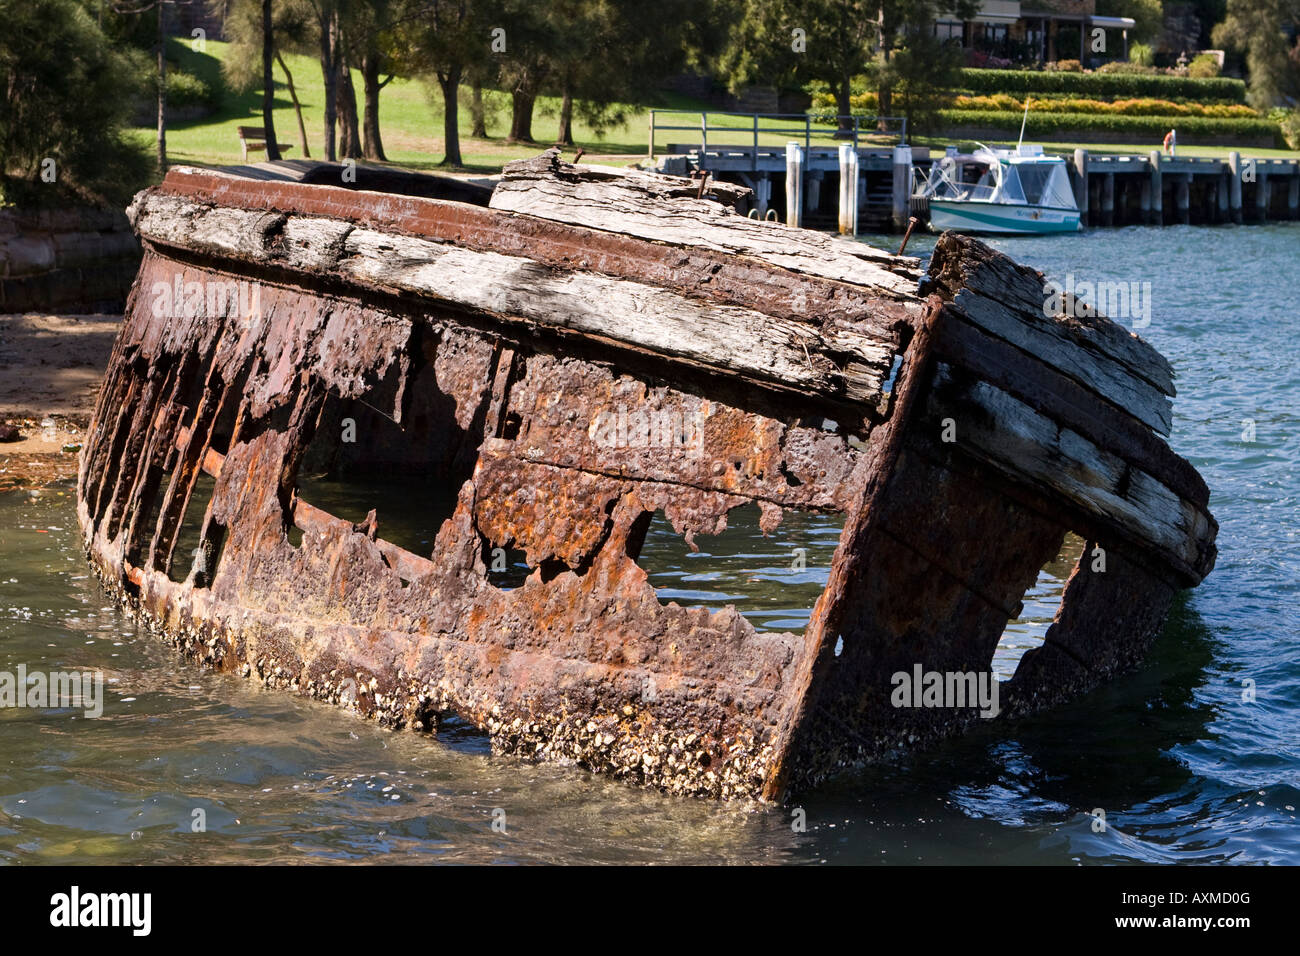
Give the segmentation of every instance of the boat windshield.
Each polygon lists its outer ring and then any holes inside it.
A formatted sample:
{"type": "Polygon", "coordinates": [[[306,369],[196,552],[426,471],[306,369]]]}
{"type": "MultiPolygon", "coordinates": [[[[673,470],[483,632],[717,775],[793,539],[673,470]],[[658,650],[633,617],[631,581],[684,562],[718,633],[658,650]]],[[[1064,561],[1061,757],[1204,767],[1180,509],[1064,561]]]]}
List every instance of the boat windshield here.
{"type": "Polygon", "coordinates": [[[1013,168],[1018,175],[1018,179],[1023,191],[1025,201],[1031,204],[1070,208],[1075,208],[1074,198],[1063,163],[1037,162],[1039,163],[1018,163],[1013,168]]]}

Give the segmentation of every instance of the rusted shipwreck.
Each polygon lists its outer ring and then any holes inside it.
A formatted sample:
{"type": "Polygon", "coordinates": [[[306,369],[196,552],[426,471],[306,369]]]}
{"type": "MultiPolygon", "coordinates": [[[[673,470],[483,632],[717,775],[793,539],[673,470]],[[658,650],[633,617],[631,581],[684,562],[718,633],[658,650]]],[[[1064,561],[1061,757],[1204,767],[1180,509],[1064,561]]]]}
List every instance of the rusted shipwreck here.
{"type": "Polygon", "coordinates": [[[392,177],[335,185],[256,181],[218,172],[176,168],[128,210],[146,251],[80,462],[77,506],[90,559],[105,586],[196,661],[356,710],[388,725],[432,731],[450,714],[488,732],[496,751],[577,764],[673,792],[779,800],[835,771],[962,728],[974,710],[895,708],[890,675],[914,670],[982,673],[1037,573],[1072,531],[1087,542],[1043,646],[1027,653],[1001,694],[1004,718],[1076,696],[1139,660],[1160,629],[1177,590],[1196,585],[1214,564],[1216,527],[1201,476],[1167,446],[1174,389],[1170,365],[1148,344],[1101,315],[1044,314],[1044,277],[966,237],[943,235],[928,265],[822,234],[752,221],[735,213],[736,188],[563,163],[553,153],[509,167],[495,191],[419,186],[392,177]],[[845,523],[824,590],[803,633],[759,633],[742,614],[662,603],[637,560],[651,515],[660,510],[687,541],[725,529],[729,510],[757,503],[768,532],[789,508],[841,514],[845,523]],[[300,469],[320,453],[374,477],[401,470],[450,495],[430,553],[414,553],[384,539],[384,509],[355,524],[298,497],[300,469]],[[597,440],[594,423],[619,406],[701,424],[697,444],[597,440]],[[531,572],[517,588],[494,585],[488,570],[497,547],[522,550],[531,572]]]}

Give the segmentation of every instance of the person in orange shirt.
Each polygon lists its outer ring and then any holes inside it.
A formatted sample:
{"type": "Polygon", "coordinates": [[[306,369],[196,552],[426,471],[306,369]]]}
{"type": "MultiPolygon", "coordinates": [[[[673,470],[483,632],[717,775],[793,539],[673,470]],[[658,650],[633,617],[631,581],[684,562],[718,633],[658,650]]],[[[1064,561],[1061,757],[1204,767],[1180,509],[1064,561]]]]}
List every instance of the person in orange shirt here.
{"type": "Polygon", "coordinates": [[[1172,129],[1165,135],[1163,142],[1165,153],[1171,156],[1176,155],[1176,131],[1172,129]]]}

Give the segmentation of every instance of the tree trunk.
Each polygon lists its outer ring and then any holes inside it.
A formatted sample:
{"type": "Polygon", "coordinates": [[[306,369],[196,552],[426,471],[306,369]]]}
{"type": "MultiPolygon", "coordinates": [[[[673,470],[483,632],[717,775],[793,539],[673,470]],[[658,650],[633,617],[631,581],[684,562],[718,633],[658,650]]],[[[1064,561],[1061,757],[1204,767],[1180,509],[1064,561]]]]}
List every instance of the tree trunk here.
{"type": "Polygon", "coordinates": [[[379,117],[379,102],[382,85],[379,78],[381,58],[376,51],[367,51],[362,60],[364,109],[362,135],[362,151],[366,159],[378,161],[386,161],[380,132],[379,117]]]}
{"type": "Polygon", "coordinates": [[[301,106],[296,94],[296,89],[290,72],[279,51],[276,49],[275,56],[286,78],[286,82],[294,108],[297,122],[301,153],[304,158],[311,158],[301,106]]]}
{"type": "Polygon", "coordinates": [[[444,158],[440,165],[459,167],[463,165],[459,141],[458,116],[458,90],[462,70],[458,65],[445,73],[440,72],[436,75],[444,98],[444,158]]]}
{"type": "Polygon", "coordinates": [[[351,77],[351,66],[345,59],[341,61],[339,92],[340,157],[346,159],[362,159],[362,152],[355,90],[351,77]]]}
{"type": "Polygon", "coordinates": [[[563,92],[560,116],[559,133],[556,141],[556,145],[573,146],[572,121],[573,102],[571,90],[568,82],[566,81],[563,92]]]}
{"type": "Polygon", "coordinates": [[[273,120],[274,96],[273,64],[274,44],[272,17],[272,0],[262,0],[262,34],[263,96],[263,117],[266,140],[267,160],[276,161],[281,159],[273,120]]]}
{"type": "Polygon", "coordinates": [[[471,85],[471,116],[472,122],[471,137],[483,139],[488,138],[485,124],[485,111],[482,98],[482,84],[475,80],[471,85]]]}
{"type": "Polygon", "coordinates": [[[166,148],[166,82],[165,47],[164,4],[158,0],[157,5],[157,22],[158,44],[157,62],[158,80],[157,103],[157,163],[160,174],[165,173],[167,169],[166,148]]]}
{"type": "Polygon", "coordinates": [[[850,115],[852,111],[851,102],[851,77],[845,76],[836,84],[835,95],[839,117],[837,121],[838,129],[846,131],[853,129],[853,123],[850,115]]]}
{"type": "Polygon", "coordinates": [[[338,71],[338,26],[336,13],[323,8],[319,18],[321,51],[320,58],[323,79],[325,100],[324,109],[324,127],[325,157],[327,161],[334,162],[337,158],[335,132],[337,117],[338,71]]]}
{"type": "Polygon", "coordinates": [[[507,142],[530,144],[534,142],[531,130],[532,115],[535,102],[535,94],[525,89],[516,89],[512,94],[512,106],[511,127],[507,142]]]}

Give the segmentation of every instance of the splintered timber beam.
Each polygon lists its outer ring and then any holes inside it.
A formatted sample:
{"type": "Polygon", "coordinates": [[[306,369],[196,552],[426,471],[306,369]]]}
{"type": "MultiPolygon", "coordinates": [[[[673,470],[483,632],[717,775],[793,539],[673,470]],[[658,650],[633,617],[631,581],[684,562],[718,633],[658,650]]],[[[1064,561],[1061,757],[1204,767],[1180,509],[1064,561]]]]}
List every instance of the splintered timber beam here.
{"type": "Polygon", "coordinates": [[[1000,633],[1068,531],[1115,556],[1107,572],[1079,563],[1047,640],[1006,687],[1018,714],[1085,692],[1143,657],[1178,587],[1195,585],[1214,565],[1216,527],[1201,476],[1168,447],[1173,370],[1149,345],[1099,314],[1044,310],[1044,278],[971,240],[942,236],[925,277],[914,259],[734,213],[743,191],[631,171],[567,165],[554,152],[509,167],[488,208],[448,199],[432,181],[412,196],[242,178],[182,168],[136,198],[130,212],[146,253],[85,443],[77,509],[92,565],[108,589],[195,660],[349,708],[391,726],[429,729],[451,714],[487,731],[495,751],[567,762],[674,793],[779,800],[840,770],[961,731],[970,712],[897,710],[889,702],[895,670],[987,670],[1000,633]],[[662,602],[637,558],[658,512],[686,542],[724,530],[730,511],[757,505],[761,531],[774,533],[790,507],[845,520],[826,586],[803,633],[763,633],[732,606],[714,612],[662,602]],[[302,500],[303,474],[345,466],[368,482],[405,470],[446,501],[419,555],[378,535],[408,501],[394,500],[355,524],[302,500]],[[180,540],[196,532],[204,562],[179,581],[168,575],[180,540]],[[508,548],[522,554],[529,573],[509,587],[492,570],[508,548]],[[213,306],[206,290],[235,282],[242,292],[213,306]],[[200,472],[212,477],[208,501],[194,502],[200,472]]]}

